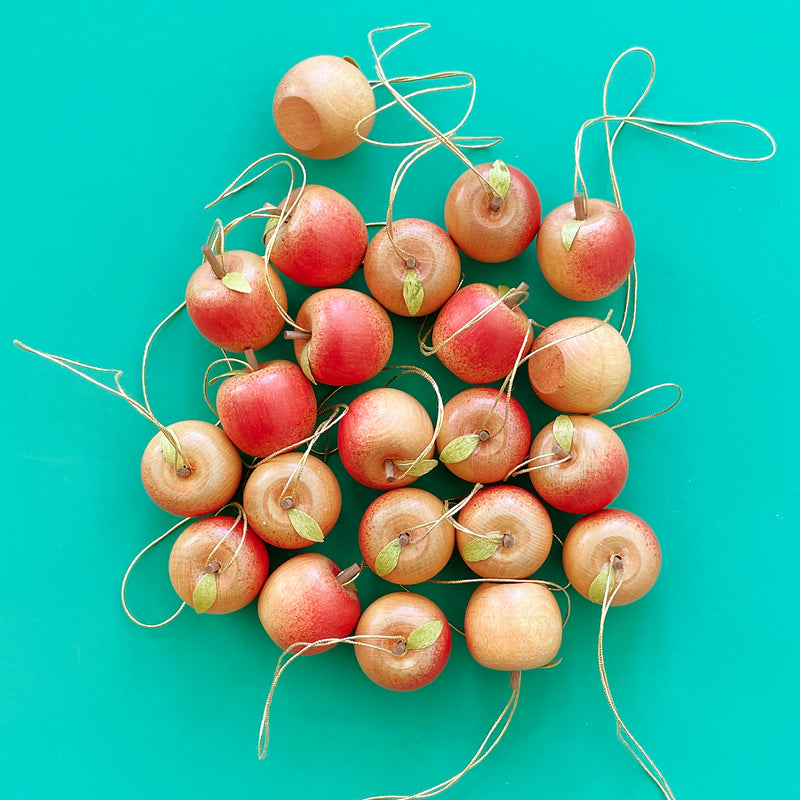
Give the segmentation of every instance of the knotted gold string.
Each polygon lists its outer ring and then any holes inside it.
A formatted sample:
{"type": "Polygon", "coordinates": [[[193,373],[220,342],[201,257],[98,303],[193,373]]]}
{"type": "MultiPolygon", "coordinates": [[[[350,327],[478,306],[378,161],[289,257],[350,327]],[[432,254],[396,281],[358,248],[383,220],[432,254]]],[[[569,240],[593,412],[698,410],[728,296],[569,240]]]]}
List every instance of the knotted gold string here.
{"type": "Polygon", "coordinates": [[[669,412],[678,405],[682,398],[683,393],[681,387],[675,383],[668,382],[652,386],[639,392],[609,408],[596,412],[595,416],[597,416],[615,411],[632,401],[653,391],[662,388],[673,388],[677,390],[678,395],[674,402],[665,408],[657,412],[613,425],[609,426],[613,429],[619,428],[642,421],[658,417],[669,412]]]}

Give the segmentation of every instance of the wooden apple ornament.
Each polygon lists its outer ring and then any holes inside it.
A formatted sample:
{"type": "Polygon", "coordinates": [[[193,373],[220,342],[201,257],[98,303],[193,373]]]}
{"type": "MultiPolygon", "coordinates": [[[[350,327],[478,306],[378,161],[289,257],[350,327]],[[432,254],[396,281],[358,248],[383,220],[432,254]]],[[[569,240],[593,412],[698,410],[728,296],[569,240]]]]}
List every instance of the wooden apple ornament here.
{"type": "Polygon", "coordinates": [[[259,595],[268,575],[268,554],[265,544],[248,529],[244,527],[243,521],[230,516],[218,515],[193,522],[179,536],[171,550],[168,566],[169,576],[175,590],[183,601],[200,613],[224,614],[239,610],[249,604],[259,595]]]}
{"type": "Polygon", "coordinates": [[[559,417],[544,427],[535,438],[531,446],[530,457],[535,468],[529,473],[533,487],[543,500],[558,509],[569,513],[584,514],[601,509],[613,502],[623,489],[628,476],[628,461],[627,452],[620,438],[612,428],[594,417],[576,415],[559,417]]]}
{"type": "MultiPolygon", "coordinates": [[[[352,578],[349,571],[340,570],[332,560],[319,553],[303,553],[292,557],[274,570],[265,583],[258,600],[258,615],[264,629],[281,651],[299,643],[312,643],[328,639],[340,639],[349,635],[355,628],[361,612],[358,594],[352,586],[346,585],[352,578]]],[[[321,644],[305,651],[306,655],[326,651],[334,644],[321,644]]]]}
{"type": "Polygon", "coordinates": [[[477,261],[492,263],[506,261],[520,254],[531,244],[539,228],[541,217],[541,202],[535,186],[525,174],[513,167],[508,167],[501,161],[477,165],[474,169],[492,185],[494,192],[471,170],[464,172],[451,187],[445,202],[445,224],[448,232],[462,252],[477,261]]]}
{"type": "Polygon", "coordinates": [[[445,615],[434,602],[418,594],[409,592],[395,592],[380,597],[363,611],[354,635],[375,647],[355,646],[355,652],[359,665],[367,677],[380,686],[395,691],[409,691],[428,685],[443,671],[449,657],[452,641],[450,629],[445,615]],[[374,643],[367,637],[375,637],[374,643]]]}
{"type": "Polygon", "coordinates": [[[289,146],[304,155],[318,159],[336,158],[352,151],[361,141],[355,133],[355,126],[362,118],[361,133],[366,136],[372,127],[372,118],[365,119],[375,111],[375,99],[368,80],[353,63],[335,56],[322,55],[305,59],[290,69],[280,81],[274,95],[272,109],[274,121],[279,133],[289,146]]]}
{"type": "Polygon", "coordinates": [[[530,327],[529,319],[519,305],[527,288],[523,285],[510,294],[488,284],[474,283],[462,287],[441,308],[433,327],[431,345],[439,360],[456,376],[470,384],[488,384],[503,378],[511,372],[518,358],[526,355],[531,345],[523,346],[530,327]],[[498,302],[504,294],[509,294],[504,301],[498,302]]]}
{"type": "Polygon", "coordinates": [[[180,454],[176,452],[163,433],[156,434],[147,445],[141,459],[141,479],[146,492],[157,505],[172,514],[183,517],[197,517],[216,512],[228,503],[238,489],[242,473],[242,463],[238,450],[221,429],[207,422],[195,420],[184,420],[171,425],[169,429],[179,444],[180,454]]]}
{"type": "Polygon", "coordinates": [[[514,398],[489,387],[473,387],[457,394],[444,405],[442,424],[436,442],[441,462],[455,475],[471,483],[494,483],[503,480],[513,468],[525,458],[530,448],[531,432],[529,421],[523,408],[514,398]]]}
{"type": "Polygon", "coordinates": [[[593,414],[605,409],[619,399],[628,384],[631,368],[631,359],[627,344],[618,331],[608,323],[591,317],[571,317],[552,324],[543,330],[535,340],[527,364],[529,380],[534,391],[541,400],[558,411],[574,414],[593,414]]]}
{"type": "Polygon", "coordinates": [[[537,257],[544,278],[557,292],[570,299],[589,301],[607,297],[624,284],[633,266],[635,245],[632,226],[626,214],[616,205],[604,200],[591,198],[584,202],[580,195],[577,202],[569,202],[551,211],[542,221],[537,240],[537,257]]]}
{"type": "Polygon", "coordinates": [[[498,485],[481,489],[468,501],[459,514],[455,540],[459,551],[469,568],[481,577],[503,579],[521,579],[529,576],[544,564],[552,546],[553,530],[550,517],[544,505],[530,491],[511,485],[498,485]]]}
{"type": "Polygon", "coordinates": [[[605,509],[585,516],[572,527],[564,540],[563,563],[568,580],[581,595],[595,603],[602,604],[608,579],[613,590],[616,582],[620,584],[611,604],[615,606],[632,603],[640,598],[652,588],[660,572],[661,554],[659,543],[651,527],[635,514],[619,509],[605,509]]]}
{"type": "Polygon", "coordinates": [[[270,260],[281,273],[302,285],[314,287],[331,287],[347,281],[362,264],[368,243],[367,228],[362,216],[351,202],[338,192],[325,186],[309,184],[292,192],[280,205],[290,211],[283,224],[277,226],[269,225],[264,235],[265,244],[271,244],[270,260]]]}
{"type": "Polygon", "coordinates": [[[365,510],[359,528],[359,546],[366,565],[377,574],[391,582],[405,585],[423,582],[435,576],[446,566],[453,552],[455,544],[455,529],[450,518],[442,518],[446,512],[445,503],[429,492],[413,487],[389,490],[377,498],[365,510]]]}
{"type": "Polygon", "coordinates": [[[393,346],[393,330],[390,318],[382,306],[366,294],[348,288],[328,288],[314,293],[307,298],[298,311],[296,318],[297,326],[311,332],[306,334],[301,330],[287,331],[284,336],[294,339],[295,356],[307,377],[314,382],[337,386],[352,385],[366,381],[378,374],[387,365],[393,346]]]}
{"type": "Polygon", "coordinates": [[[485,668],[514,672],[542,667],[552,662],[558,653],[562,638],[562,621],[560,609],[552,592],[545,586],[531,582],[509,583],[495,583],[487,582],[479,585],[472,594],[466,608],[464,627],[467,646],[472,657],[485,668]]]}
{"type": "Polygon", "coordinates": [[[292,452],[277,456],[258,465],[247,479],[244,490],[242,503],[252,530],[267,543],[280,548],[291,549],[303,548],[323,540],[334,526],[341,511],[342,497],[338,480],[328,465],[314,456],[309,456],[298,472],[298,467],[303,457],[302,453],[292,452]],[[310,517],[316,525],[310,525],[305,517],[310,517]]]}
{"type": "Polygon", "coordinates": [[[372,488],[381,489],[398,488],[409,484],[437,464],[431,459],[434,449],[434,427],[424,406],[409,393],[390,387],[381,387],[364,392],[352,401],[338,428],[338,451],[345,469],[356,481],[372,488]],[[409,472],[412,463],[421,455],[423,460],[418,463],[417,468],[409,472]]]}
{"type": "Polygon", "coordinates": [[[423,316],[439,309],[457,289],[461,276],[461,264],[458,250],[449,235],[437,225],[421,219],[403,219],[392,222],[393,246],[387,228],[382,228],[370,242],[364,261],[364,275],[369,292],[387,310],[401,316],[423,316]]]}
{"type": "Polygon", "coordinates": [[[271,291],[267,284],[264,257],[251,252],[240,250],[227,251],[218,256],[204,248],[207,257],[190,278],[186,290],[186,305],[189,315],[197,329],[205,338],[222,349],[242,353],[249,348],[255,350],[265,347],[278,336],[284,324],[280,309],[286,312],[287,300],[285,289],[278,275],[272,271],[270,278],[271,291]]]}
{"type": "Polygon", "coordinates": [[[300,368],[291,361],[278,359],[251,365],[249,369],[227,377],[219,387],[216,399],[217,411],[223,429],[234,444],[245,453],[262,458],[301,441],[313,433],[317,418],[317,403],[313,387],[300,368]]]}

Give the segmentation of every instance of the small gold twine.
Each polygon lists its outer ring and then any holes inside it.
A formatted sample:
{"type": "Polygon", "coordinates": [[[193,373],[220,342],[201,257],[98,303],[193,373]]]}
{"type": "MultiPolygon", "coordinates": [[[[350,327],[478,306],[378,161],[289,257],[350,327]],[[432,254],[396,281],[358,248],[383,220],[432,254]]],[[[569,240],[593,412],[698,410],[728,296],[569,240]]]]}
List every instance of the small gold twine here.
{"type": "Polygon", "coordinates": [[[671,388],[677,390],[677,397],[670,405],[659,411],[633,419],[615,424],[610,426],[613,430],[642,421],[658,417],[667,413],[677,406],[681,401],[683,394],[681,387],[677,383],[668,382],[649,387],[639,392],[609,408],[596,412],[595,416],[613,412],[633,401],[653,391],[664,388],[671,388]]]}
{"type": "MultiPolygon", "coordinates": [[[[187,605],[184,600],[175,612],[163,621],[156,623],[145,623],[138,619],[131,611],[128,605],[126,597],[127,584],[131,573],[138,562],[146,553],[188,522],[198,520],[191,517],[185,517],[180,521],[148,544],[135,556],[129,565],[123,577],[121,587],[121,603],[124,611],[130,620],[140,627],[153,629],[162,627],[173,621],[187,605]]],[[[233,532],[241,521],[243,521],[242,536],[227,564],[220,567],[217,573],[222,574],[234,563],[242,548],[246,537],[248,524],[246,515],[241,505],[235,502],[228,504],[216,512],[213,516],[218,516],[227,508],[231,506],[237,509],[237,514],[234,521],[224,536],[214,546],[206,558],[206,566],[211,563],[216,552],[233,532]]]]}
{"type": "Polygon", "coordinates": [[[608,561],[609,568],[607,572],[606,583],[601,611],[598,638],[598,663],[602,686],[608,703],[616,722],[617,736],[629,752],[656,784],[664,796],[669,800],[675,800],[674,794],[660,770],[631,732],[621,718],[611,692],[605,665],[603,641],[607,613],[624,580],[624,560],[617,568],[614,555],[608,561]]]}

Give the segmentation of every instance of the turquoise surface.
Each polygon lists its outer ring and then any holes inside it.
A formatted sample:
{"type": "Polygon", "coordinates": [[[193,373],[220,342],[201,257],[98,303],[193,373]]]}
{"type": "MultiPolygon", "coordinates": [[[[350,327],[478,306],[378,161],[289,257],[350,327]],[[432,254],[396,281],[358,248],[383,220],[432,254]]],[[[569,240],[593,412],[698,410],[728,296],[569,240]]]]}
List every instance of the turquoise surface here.
{"type": "MultiPolygon", "coordinates": [[[[610,611],[605,638],[608,675],[622,717],[659,766],[678,798],[781,796],[796,782],[798,493],[793,431],[798,408],[796,333],[798,291],[794,194],[798,183],[796,34],[787,3],[768,1],[755,8],[716,2],[581,4],[466,3],[447,9],[429,4],[324,4],[87,2],[75,5],[6,3],[0,13],[5,271],[2,323],[4,415],[12,449],[4,467],[7,514],[0,600],[0,766],[4,798],[64,797],[178,798],[217,794],[256,797],[350,798],[418,792],[462,770],[509,698],[509,677],[474,665],[460,636],[441,679],[417,693],[392,694],[368,682],[347,646],[293,665],[277,687],[268,757],[257,760],[257,729],[279,651],[264,635],[253,606],[224,618],[185,613],[164,629],[133,626],[120,605],[120,581],[134,555],[175,521],[150,503],[139,482],[139,459],[155,429],[125,403],[47,362],[11,347],[12,339],[94,365],[124,370],[123,385],[138,398],[142,346],[157,323],[179,303],[216,213],[203,209],[240,170],[261,155],[285,149],[270,118],[273,88],[292,63],[319,53],[350,54],[373,76],[367,33],[374,27],[422,19],[433,27],[386,60],[392,75],[461,69],[475,74],[478,95],[464,134],[503,136],[491,153],[524,170],[538,186],[545,211],[572,198],[574,136],[583,120],[601,114],[604,76],[617,55],[636,44],[653,50],[659,71],[641,114],[671,120],[737,118],[763,124],[777,139],[777,155],[767,163],[733,163],[638,130],[623,130],[616,149],[618,181],[637,236],[640,296],[629,393],[669,380],[683,386],[684,401],[666,416],[622,429],[632,471],[617,505],[645,517],[662,541],[663,571],[654,589],[636,605],[610,611]]],[[[557,669],[524,674],[517,713],[499,747],[449,791],[448,797],[648,798],[659,791],[617,740],[595,663],[599,608],[576,598],[557,669]]],[[[205,365],[219,354],[199,337],[184,313],[163,330],[154,346],[148,374],[149,397],[160,419],[212,418],[201,393],[205,365]]],[[[365,147],[336,162],[306,162],[310,179],[347,194],[369,222],[384,219],[391,177],[403,151],[365,147]]],[[[467,280],[531,283],[528,312],[543,324],[574,313],[622,314],[623,293],[589,308],[559,298],[543,283],[532,249],[509,264],[486,266],[464,260],[467,280]]],[[[397,197],[395,216],[420,216],[442,225],[444,196],[463,166],[443,151],[413,166],[397,197]]],[[[140,618],[156,621],[175,609],[163,545],[147,554],[131,577],[129,600],[140,618]]],[[[360,511],[374,494],[344,477],[345,513],[322,549],[345,564],[358,558],[356,531],[360,511]]],[[[633,58],[620,70],[609,100],[613,112],[627,112],[648,79],[646,60],[633,58]]],[[[591,194],[611,198],[602,132],[596,127],[585,139],[583,163],[591,194]]],[[[749,156],[769,150],[757,133],[729,129],[695,132],[707,145],[749,156]]],[[[425,101],[424,108],[443,128],[461,116],[467,100],[463,92],[425,101]]],[[[256,201],[281,199],[286,184],[277,176],[219,211],[228,219],[256,201]]],[[[425,587],[460,627],[468,592],[462,587],[425,587]]],[[[396,114],[379,119],[374,131],[386,139],[418,137],[416,128],[396,114]]],[[[398,321],[394,361],[416,358],[415,324],[398,321]]],[[[536,430],[553,417],[521,382],[517,390],[536,430]]],[[[458,483],[435,473],[416,484],[447,496],[459,493],[458,483]]],[[[636,416],[662,408],[672,396],[653,394],[636,405],[636,416]]],[[[364,605],[387,589],[375,576],[362,576],[364,605]]],[[[237,235],[237,246],[258,248],[256,227],[237,235]]],[[[433,408],[427,386],[407,378],[405,385],[433,408]]],[[[426,359],[449,395],[461,387],[426,359]]],[[[541,575],[563,581],[556,553],[541,575]]],[[[555,529],[563,537],[573,518],[555,513],[555,529]]],[[[291,289],[294,310],[306,290],[291,289]]],[[[466,574],[454,560],[447,574],[466,574]]],[[[268,354],[289,354],[280,342],[268,354]]]]}

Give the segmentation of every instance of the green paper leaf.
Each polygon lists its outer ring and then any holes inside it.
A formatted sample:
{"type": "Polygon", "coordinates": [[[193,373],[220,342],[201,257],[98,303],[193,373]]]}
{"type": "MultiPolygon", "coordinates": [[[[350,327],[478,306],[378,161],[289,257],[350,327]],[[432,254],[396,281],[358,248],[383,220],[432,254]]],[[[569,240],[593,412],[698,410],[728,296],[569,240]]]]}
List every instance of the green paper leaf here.
{"type": "MultiPolygon", "coordinates": [[[[408,474],[415,477],[418,477],[426,474],[436,467],[438,462],[434,459],[423,459],[413,466],[408,474]]],[[[415,462],[412,460],[394,460],[393,463],[398,470],[404,473],[415,462]]]]}
{"type": "Polygon", "coordinates": [[[269,217],[269,218],[265,226],[264,232],[262,236],[262,241],[267,245],[267,236],[271,230],[273,230],[278,224],[278,217],[269,217]]]}
{"type": "Polygon", "coordinates": [[[199,615],[206,612],[213,606],[217,596],[217,582],[215,573],[204,573],[200,578],[194,589],[192,599],[192,606],[199,615]]]}
{"type": "MultiPolygon", "coordinates": [[[[176,470],[182,469],[186,466],[184,461],[180,454],[163,432],[160,435],[160,447],[163,458],[165,462],[176,470]]],[[[171,427],[167,429],[169,430],[177,440],[177,436],[171,427]]]]}
{"type": "Polygon", "coordinates": [[[471,434],[458,437],[447,444],[440,453],[440,459],[444,464],[453,463],[458,463],[467,459],[475,450],[480,442],[480,438],[478,434],[471,434]]]}
{"type": "Polygon", "coordinates": [[[424,298],[424,289],[420,280],[418,271],[415,269],[406,269],[403,288],[403,296],[406,307],[411,316],[415,316],[419,311],[422,305],[424,298]]]}
{"type": "Polygon", "coordinates": [[[499,285],[498,288],[499,296],[502,297],[506,295],[511,289],[511,287],[504,285],[499,285]]]}
{"type": "Polygon", "coordinates": [[[375,571],[378,576],[383,577],[387,575],[393,571],[398,563],[402,547],[399,538],[394,538],[379,552],[375,562],[375,571]]]}
{"type": "Polygon", "coordinates": [[[315,519],[305,512],[297,508],[289,508],[287,511],[290,523],[298,535],[307,540],[315,542],[324,542],[324,535],[319,525],[315,519]]]}
{"type": "Polygon", "coordinates": [[[574,431],[574,426],[569,416],[565,415],[560,415],[554,420],[553,427],[553,435],[557,443],[566,453],[570,453],[572,447],[574,431]]]}
{"type": "Polygon", "coordinates": [[[299,359],[299,364],[303,372],[312,384],[316,385],[316,381],[311,371],[309,359],[309,352],[310,340],[308,340],[301,351],[299,359]]]}
{"type": "Polygon", "coordinates": [[[360,68],[358,64],[354,58],[348,55],[342,57],[344,61],[345,61],[351,64],[360,70],[360,68]]]}
{"type": "Polygon", "coordinates": [[[568,252],[571,248],[575,238],[584,220],[572,219],[567,219],[562,226],[561,232],[562,244],[568,252]]]}
{"type": "Polygon", "coordinates": [[[464,546],[462,553],[462,557],[466,563],[480,561],[490,558],[500,548],[502,541],[502,537],[498,534],[496,539],[490,535],[485,538],[474,538],[464,546]]]}
{"type": "Polygon", "coordinates": [[[409,635],[406,643],[408,650],[418,650],[426,648],[434,644],[442,633],[444,623],[440,620],[433,620],[418,627],[409,635]]]}
{"type": "Polygon", "coordinates": [[[540,669],[549,669],[557,666],[562,663],[563,657],[560,657],[540,667],[540,669]]]}
{"type": "Polygon", "coordinates": [[[503,161],[498,159],[491,166],[488,177],[488,181],[496,193],[501,196],[504,201],[507,197],[510,189],[511,179],[511,174],[507,166],[503,161]]]}
{"type": "Polygon", "coordinates": [[[251,293],[251,287],[246,277],[241,272],[227,272],[221,279],[223,285],[232,290],[242,293],[251,293]]]}
{"type": "Polygon", "coordinates": [[[612,564],[606,564],[602,570],[598,574],[592,582],[589,589],[589,600],[594,603],[602,605],[605,599],[607,582],[609,585],[609,592],[614,588],[614,577],[612,564]],[[611,570],[611,579],[609,584],[609,573],[611,570]]]}

